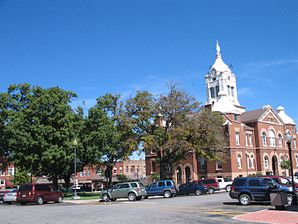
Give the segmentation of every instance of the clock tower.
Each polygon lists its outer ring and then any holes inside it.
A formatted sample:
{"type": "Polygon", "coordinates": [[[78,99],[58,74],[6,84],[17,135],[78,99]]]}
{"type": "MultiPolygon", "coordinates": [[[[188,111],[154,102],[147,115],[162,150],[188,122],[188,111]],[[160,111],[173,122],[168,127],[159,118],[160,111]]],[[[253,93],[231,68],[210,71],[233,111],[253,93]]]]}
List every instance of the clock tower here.
{"type": "Polygon", "coordinates": [[[216,58],[214,63],[209,70],[205,77],[206,84],[206,88],[207,100],[206,105],[211,105],[212,111],[218,111],[224,113],[229,113],[240,114],[245,112],[245,108],[240,105],[238,100],[237,93],[236,78],[230,67],[226,65],[222,59],[221,53],[221,49],[217,40],[216,47],[216,58]]]}

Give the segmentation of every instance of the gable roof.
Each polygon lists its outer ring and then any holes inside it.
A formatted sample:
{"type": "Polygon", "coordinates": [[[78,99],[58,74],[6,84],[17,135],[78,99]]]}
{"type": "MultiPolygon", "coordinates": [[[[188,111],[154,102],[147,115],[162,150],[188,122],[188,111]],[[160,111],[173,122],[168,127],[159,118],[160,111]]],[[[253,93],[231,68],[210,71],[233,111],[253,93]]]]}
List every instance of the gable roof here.
{"type": "Polygon", "coordinates": [[[267,110],[267,109],[263,108],[265,109],[261,108],[263,109],[259,109],[245,112],[241,114],[241,122],[243,123],[254,122],[258,120],[267,110]]]}

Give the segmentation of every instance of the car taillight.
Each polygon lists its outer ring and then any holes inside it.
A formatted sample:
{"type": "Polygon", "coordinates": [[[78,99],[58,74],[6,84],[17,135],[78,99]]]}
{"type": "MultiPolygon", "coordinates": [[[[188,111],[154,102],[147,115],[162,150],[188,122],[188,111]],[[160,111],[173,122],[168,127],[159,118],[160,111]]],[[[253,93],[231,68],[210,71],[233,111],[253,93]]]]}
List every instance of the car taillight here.
{"type": "Polygon", "coordinates": [[[234,191],[234,185],[231,186],[231,191],[234,191]]]}
{"type": "Polygon", "coordinates": [[[140,188],[135,189],[139,192],[140,190],[140,188]]]}
{"type": "Polygon", "coordinates": [[[29,192],[28,194],[29,196],[32,195],[32,192],[29,192]]]}

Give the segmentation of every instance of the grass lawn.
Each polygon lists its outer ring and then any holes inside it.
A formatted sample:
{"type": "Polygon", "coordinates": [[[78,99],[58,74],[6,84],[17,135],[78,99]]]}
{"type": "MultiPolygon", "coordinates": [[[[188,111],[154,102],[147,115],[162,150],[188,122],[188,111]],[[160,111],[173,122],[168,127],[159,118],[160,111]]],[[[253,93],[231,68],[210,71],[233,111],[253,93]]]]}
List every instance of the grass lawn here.
{"type": "MultiPolygon", "coordinates": [[[[80,196],[80,199],[78,200],[88,200],[95,199],[99,199],[99,195],[95,196],[80,196]]],[[[68,197],[64,197],[64,200],[72,200],[72,197],[70,196],[66,196],[68,197]]]]}

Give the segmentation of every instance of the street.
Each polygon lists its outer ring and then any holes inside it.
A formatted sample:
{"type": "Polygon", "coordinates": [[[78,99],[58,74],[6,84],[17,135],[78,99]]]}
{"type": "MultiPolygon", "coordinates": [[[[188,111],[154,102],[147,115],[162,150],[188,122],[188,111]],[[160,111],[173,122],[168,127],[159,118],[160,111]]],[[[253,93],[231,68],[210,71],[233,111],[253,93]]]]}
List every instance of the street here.
{"type": "Polygon", "coordinates": [[[209,194],[201,196],[183,196],[166,199],[162,197],[157,197],[135,202],[130,202],[124,199],[113,202],[106,203],[93,200],[83,204],[75,204],[65,202],[61,204],[45,204],[40,206],[34,205],[0,205],[1,223],[10,224],[20,223],[25,224],[31,224],[43,222],[48,224],[55,223],[87,224],[94,223],[127,223],[131,224],[156,223],[245,223],[231,218],[234,216],[260,210],[271,208],[273,206],[261,204],[254,204],[247,206],[240,206],[236,200],[230,199],[227,192],[217,192],[214,194],[209,194]]]}

